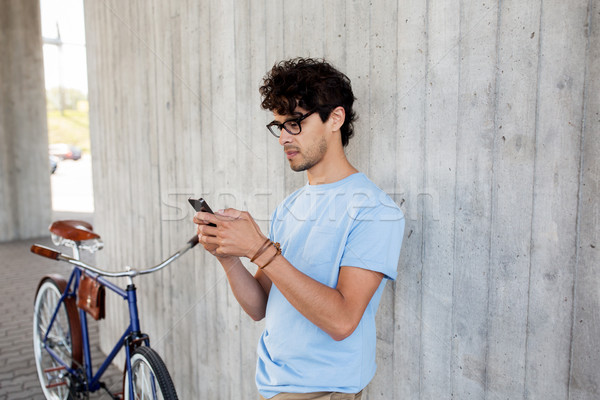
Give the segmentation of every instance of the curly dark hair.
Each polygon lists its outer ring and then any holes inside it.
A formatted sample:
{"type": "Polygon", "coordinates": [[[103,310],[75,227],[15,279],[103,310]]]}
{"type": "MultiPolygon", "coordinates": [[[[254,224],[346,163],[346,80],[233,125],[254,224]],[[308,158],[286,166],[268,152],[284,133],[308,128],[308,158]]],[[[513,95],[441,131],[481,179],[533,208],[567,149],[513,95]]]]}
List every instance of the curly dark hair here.
{"type": "Polygon", "coordinates": [[[323,59],[301,58],[294,58],[276,63],[263,79],[263,85],[259,90],[263,100],[261,104],[262,108],[283,115],[292,115],[297,105],[308,111],[317,110],[322,121],[325,122],[334,108],[342,106],[346,112],[345,121],[341,128],[341,137],[343,146],[346,146],[353,135],[353,122],[358,118],[352,108],[355,98],[352,91],[350,79],[323,59]]]}

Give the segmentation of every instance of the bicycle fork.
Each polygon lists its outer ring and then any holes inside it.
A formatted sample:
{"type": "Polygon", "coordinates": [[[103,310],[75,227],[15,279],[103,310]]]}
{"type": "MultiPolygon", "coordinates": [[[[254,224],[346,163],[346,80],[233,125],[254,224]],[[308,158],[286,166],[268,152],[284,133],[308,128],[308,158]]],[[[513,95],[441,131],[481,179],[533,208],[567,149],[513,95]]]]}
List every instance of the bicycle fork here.
{"type": "MultiPolygon", "coordinates": [[[[129,326],[122,335],[97,371],[93,376],[89,335],[88,331],[87,318],[85,311],[79,310],[84,347],[85,375],[88,379],[89,385],[87,390],[94,391],[103,386],[99,379],[110,365],[123,346],[125,349],[126,367],[128,376],[132,377],[131,364],[131,359],[133,351],[139,346],[143,344],[149,346],[149,336],[141,332],[137,304],[136,286],[131,282],[127,287],[125,291],[101,277],[94,277],[104,285],[116,293],[128,303],[130,322],[129,326]]],[[[131,399],[133,397],[133,388],[131,379],[129,379],[129,387],[123,389],[129,391],[131,399]]]]}

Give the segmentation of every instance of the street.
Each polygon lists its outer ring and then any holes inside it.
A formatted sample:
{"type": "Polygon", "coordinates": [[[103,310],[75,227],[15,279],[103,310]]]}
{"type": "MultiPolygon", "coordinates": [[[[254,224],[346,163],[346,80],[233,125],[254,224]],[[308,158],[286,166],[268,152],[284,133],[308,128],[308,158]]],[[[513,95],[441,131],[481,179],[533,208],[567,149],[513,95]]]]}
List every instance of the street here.
{"type": "Polygon", "coordinates": [[[52,206],[54,211],[61,211],[91,213],[94,212],[91,156],[88,154],[83,154],[80,160],[63,160],[59,162],[56,172],[51,175],[52,201],[52,206]]]}

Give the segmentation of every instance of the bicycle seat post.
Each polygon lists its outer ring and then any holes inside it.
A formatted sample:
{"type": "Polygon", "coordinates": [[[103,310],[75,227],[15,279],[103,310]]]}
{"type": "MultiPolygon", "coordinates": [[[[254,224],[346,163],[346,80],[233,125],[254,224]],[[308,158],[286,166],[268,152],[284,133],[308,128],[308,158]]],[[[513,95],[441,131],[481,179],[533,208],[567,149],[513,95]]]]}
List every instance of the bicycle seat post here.
{"type": "Polygon", "coordinates": [[[73,254],[73,258],[77,260],[80,260],[80,252],[79,245],[80,247],[80,242],[73,242],[72,249],[73,254]]]}
{"type": "Polygon", "coordinates": [[[61,245],[72,249],[72,257],[77,260],[80,260],[80,250],[79,245],[80,247],[81,242],[71,240],[52,233],[51,236],[53,243],[58,246],[61,245]]]}

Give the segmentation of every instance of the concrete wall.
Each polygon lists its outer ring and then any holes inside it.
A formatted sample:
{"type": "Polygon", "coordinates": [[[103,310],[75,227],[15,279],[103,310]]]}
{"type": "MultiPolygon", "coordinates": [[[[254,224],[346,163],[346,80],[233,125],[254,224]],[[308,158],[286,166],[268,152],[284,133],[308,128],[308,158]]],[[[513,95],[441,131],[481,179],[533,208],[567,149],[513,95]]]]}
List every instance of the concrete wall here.
{"type": "Polygon", "coordinates": [[[48,140],[46,122],[46,110],[39,0],[0,0],[0,46],[3,50],[0,59],[0,241],[41,236],[46,234],[51,217],[50,178],[48,152],[48,140]]]}
{"type": "MultiPolygon", "coordinates": [[[[86,2],[86,12],[96,223],[108,246],[97,259],[105,266],[146,266],[158,262],[194,234],[187,196],[205,196],[215,208],[234,207],[250,210],[266,232],[270,212],[283,197],[305,182],[304,175],[290,171],[277,142],[263,127],[272,117],[259,108],[258,87],[263,76],[276,60],[297,56],[326,57],[351,77],[358,101],[357,134],[347,150],[352,163],[393,196],[406,212],[407,226],[397,283],[388,285],[379,311],[378,374],[368,389],[365,399],[592,399],[600,396],[599,249],[599,124],[600,6],[597,1],[383,1],[181,1],[86,2]]],[[[262,327],[245,316],[228,289],[223,270],[199,248],[166,271],[138,279],[144,327],[172,373],[181,398],[254,399],[255,346],[262,327]]],[[[110,299],[103,347],[116,337],[124,306],[110,299]]]]}

